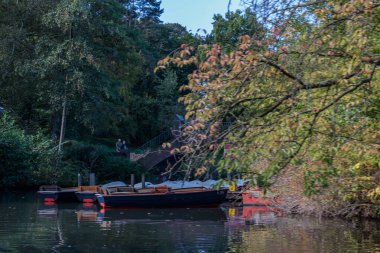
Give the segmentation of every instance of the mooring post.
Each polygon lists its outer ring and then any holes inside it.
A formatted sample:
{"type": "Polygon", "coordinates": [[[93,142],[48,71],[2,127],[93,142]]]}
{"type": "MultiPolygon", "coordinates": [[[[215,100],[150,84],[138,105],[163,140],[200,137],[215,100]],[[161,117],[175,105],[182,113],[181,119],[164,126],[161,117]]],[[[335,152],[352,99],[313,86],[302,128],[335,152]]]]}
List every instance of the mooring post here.
{"type": "Polygon", "coordinates": [[[78,187],[82,186],[81,185],[81,175],[79,172],[77,175],[77,179],[78,187]]]}
{"type": "Polygon", "coordinates": [[[132,187],[133,188],[134,188],[135,180],[135,175],[133,174],[130,175],[131,178],[130,179],[131,183],[130,183],[132,187]]]}
{"type": "Polygon", "coordinates": [[[96,182],[95,173],[90,173],[89,176],[89,185],[92,186],[96,185],[96,182]]]}
{"type": "Polygon", "coordinates": [[[142,174],[141,175],[142,188],[145,188],[145,174],[144,173],[142,174]]]}

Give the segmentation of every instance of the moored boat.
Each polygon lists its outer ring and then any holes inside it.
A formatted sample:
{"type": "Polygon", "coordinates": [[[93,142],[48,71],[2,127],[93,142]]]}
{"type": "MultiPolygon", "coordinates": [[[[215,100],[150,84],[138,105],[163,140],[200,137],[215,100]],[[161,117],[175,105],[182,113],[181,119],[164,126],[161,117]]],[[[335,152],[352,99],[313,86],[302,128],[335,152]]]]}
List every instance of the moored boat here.
{"type": "Polygon", "coordinates": [[[119,181],[115,181],[117,182],[113,182],[99,186],[79,186],[77,192],[75,193],[79,201],[85,203],[93,203],[97,201],[96,197],[95,195],[99,193],[103,193],[104,190],[108,188],[114,188],[116,189],[122,187],[126,187],[126,183],[119,181]]]}
{"type": "Polygon", "coordinates": [[[121,191],[112,191],[106,190],[105,194],[97,194],[97,200],[102,207],[182,207],[199,206],[197,207],[206,206],[215,206],[221,203],[225,200],[228,189],[221,189],[217,190],[198,187],[196,188],[174,189],[164,186],[159,186],[157,187],[147,188],[136,191],[125,192],[121,191]]]}
{"type": "Polygon", "coordinates": [[[92,203],[96,201],[96,197],[95,194],[100,193],[100,190],[98,186],[79,186],[78,189],[75,194],[76,194],[77,199],[81,202],[86,203],[92,203]]]}
{"type": "Polygon", "coordinates": [[[261,206],[268,206],[281,204],[282,200],[278,197],[272,197],[264,196],[263,192],[262,191],[258,189],[253,189],[255,190],[247,190],[242,193],[242,204],[246,206],[246,205],[261,206]]]}
{"type": "Polygon", "coordinates": [[[77,187],[66,188],[62,188],[58,186],[54,185],[42,185],[37,192],[38,197],[45,202],[66,201],[76,201],[77,199],[75,193],[77,191],[77,187]]]}

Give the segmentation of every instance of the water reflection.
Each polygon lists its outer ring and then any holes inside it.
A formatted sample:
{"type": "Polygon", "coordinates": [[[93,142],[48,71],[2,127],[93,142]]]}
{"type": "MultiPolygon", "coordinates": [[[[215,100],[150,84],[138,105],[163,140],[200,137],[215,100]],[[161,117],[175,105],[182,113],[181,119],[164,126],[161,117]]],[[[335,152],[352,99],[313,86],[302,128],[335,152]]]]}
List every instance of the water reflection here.
{"type": "Polygon", "coordinates": [[[334,220],[323,220],[301,217],[283,217],[278,211],[267,207],[219,208],[135,209],[101,209],[95,204],[86,205],[75,203],[55,203],[51,204],[37,203],[33,194],[23,193],[0,195],[0,252],[100,252],[170,252],[283,252],[380,252],[380,223],[370,221],[357,223],[334,220]]]}
{"type": "MultiPolygon", "coordinates": [[[[82,234],[91,234],[96,238],[101,236],[101,240],[94,241],[90,244],[85,244],[89,252],[94,251],[100,248],[109,250],[115,252],[160,252],[226,252],[227,248],[226,231],[224,226],[224,222],[227,218],[225,212],[219,208],[186,208],[164,209],[101,209],[94,205],[90,206],[63,204],[45,204],[43,203],[38,206],[37,211],[39,217],[48,220],[54,217],[62,224],[57,224],[57,228],[62,231],[66,231],[66,235],[58,237],[65,239],[60,241],[65,241],[65,245],[83,244],[83,241],[78,241],[78,236],[73,231],[80,232],[82,234]],[[67,219],[74,213],[76,218],[76,223],[74,224],[67,219]]],[[[62,244],[63,243],[59,243],[59,248],[62,244]]]]}
{"type": "Polygon", "coordinates": [[[268,225],[273,224],[278,220],[276,219],[282,215],[280,211],[268,206],[245,206],[241,208],[227,208],[228,218],[227,225],[234,226],[259,225],[268,225]]]}

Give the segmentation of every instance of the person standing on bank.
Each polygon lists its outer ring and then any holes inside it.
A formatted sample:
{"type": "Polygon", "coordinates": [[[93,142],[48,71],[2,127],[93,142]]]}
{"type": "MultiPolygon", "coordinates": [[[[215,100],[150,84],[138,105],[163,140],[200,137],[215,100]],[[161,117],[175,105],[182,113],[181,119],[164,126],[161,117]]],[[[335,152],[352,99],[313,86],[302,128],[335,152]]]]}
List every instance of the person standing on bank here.
{"type": "Polygon", "coordinates": [[[126,142],[125,140],[122,142],[121,151],[125,156],[127,158],[129,157],[128,146],[127,148],[126,142]]]}
{"type": "Polygon", "coordinates": [[[118,139],[116,143],[116,152],[121,152],[122,150],[123,143],[122,143],[121,139],[118,139]]]}

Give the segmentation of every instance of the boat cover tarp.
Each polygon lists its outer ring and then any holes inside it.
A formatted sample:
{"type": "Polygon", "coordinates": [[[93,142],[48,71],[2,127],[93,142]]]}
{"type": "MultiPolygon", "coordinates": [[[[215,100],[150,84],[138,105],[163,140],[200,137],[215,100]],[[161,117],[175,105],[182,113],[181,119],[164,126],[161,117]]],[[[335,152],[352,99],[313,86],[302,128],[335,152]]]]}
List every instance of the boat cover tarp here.
{"type": "MultiPolygon", "coordinates": [[[[153,184],[150,182],[145,182],[145,187],[147,188],[159,186],[167,186],[173,189],[188,188],[201,187],[208,188],[212,188],[221,181],[217,180],[213,180],[208,180],[203,182],[199,180],[187,181],[180,180],[176,181],[166,181],[162,183],[158,184],[153,184]]],[[[236,182],[237,183],[237,187],[243,186],[247,181],[247,180],[238,179],[236,182]]],[[[142,182],[135,184],[134,187],[136,189],[141,189],[142,187],[142,182]]],[[[229,186],[228,182],[223,182],[220,186],[223,188],[228,188],[229,186]]]]}
{"type": "Polygon", "coordinates": [[[104,189],[106,188],[113,187],[120,187],[127,186],[124,182],[120,181],[114,181],[116,182],[111,182],[107,184],[101,185],[101,188],[105,188],[104,189]]]}

